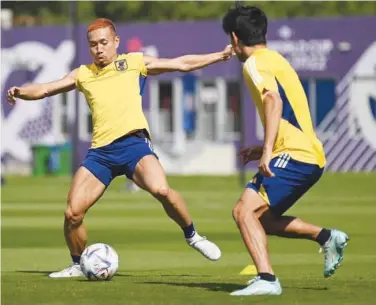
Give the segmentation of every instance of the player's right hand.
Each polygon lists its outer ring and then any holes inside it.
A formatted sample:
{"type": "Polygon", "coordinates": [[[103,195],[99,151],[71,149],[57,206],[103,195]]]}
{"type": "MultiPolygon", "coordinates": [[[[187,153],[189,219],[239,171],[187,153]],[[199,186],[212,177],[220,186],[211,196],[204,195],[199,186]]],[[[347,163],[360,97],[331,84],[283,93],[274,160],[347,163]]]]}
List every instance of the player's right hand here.
{"type": "Polygon", "coordinates": [[[14,105],[16,102],[16,98],[19,97],[20,92],[20,88],[14,86],[9,89],[8,88],[7,95],[7,100],[9,104],[14,105]]]}
{"type": "Polygon", "coordinates": [[[240,157],[243,164],[244,165],[246,165],[248,162],[258,160],[261,158],[263,149],[262,146],[250,146],[252,147],[244,148],[243,148],[239,151],[238,156],[240,157]]]}

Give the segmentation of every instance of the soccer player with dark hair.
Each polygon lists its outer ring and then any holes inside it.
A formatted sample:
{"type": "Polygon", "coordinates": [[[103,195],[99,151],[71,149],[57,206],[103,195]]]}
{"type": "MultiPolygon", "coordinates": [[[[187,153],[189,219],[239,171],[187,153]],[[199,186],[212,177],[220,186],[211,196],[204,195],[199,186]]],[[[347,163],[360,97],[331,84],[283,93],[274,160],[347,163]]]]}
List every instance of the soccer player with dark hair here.
{"type": "MultiPolygon", "coordinates": [[[[222,253],[216,245],[197,233],[183,199],[178,192],[169,187],[165,173],[153,150],[148,124],[142,109],[142,94],[147,76],[176,71],[186,72],[202,68],[212,64],[230,59],[233,53],[230,45],[220,52],[203,55],[188,55],[170,59],[162,59],[146,56],[141,53],[118,54],[117,50],[120,40],[113,22],[107,19],[98,19],[88,26],[87,39],[93,63],[81,66],[59,80],[42,84],[33,84],[22,87],[11,87],[7,93],[8,102],[14,104],[17,98],[28,100],[36,100],[77,89],[83,93],[91,110],[94,128],[91,148],[74,177],[68,197],[64,223],[64,234],[73,261],[72,265],[62,271],[51,273],[50,276],[55,278],[81,276],[80,256],[87,244],[87,231],[83,223],[85,214],[99,199],[116,176],[125,175],[140,187],[153,195],[162,205],[168,216],[182,228],[187,244],[211,260],[218,260],[222,253]]],[[[149,234],[157,234],[152,226],[149,234]]]]}
{"type": "Polygon", "coordinates": [[[267,235],[274,235],[282,237],[308,239],[318,242],[324,251],[324,277],[330,277],[339,266],[343,258],[343,250],[347,244],[348,236],[343,232],[319,227],[305,222],[293,216],[284,216],[285,212],[319,180],[323,173],[326,160],[322,144],[316,136],[312,124],[306,95],[297,74],[285,58],[275,51],[268,49],[266,39],[268,20],[263,11],[254,6],[238,6],[229,10],[223,19],[223,31],[230,36],[232,46],[239,60],[244,63],[243,70],[244,77],[264,127],[264,141],[262,146],[245,148],[239,154],[244,164],[254,160],[259,160],[259,171],[247,185],[246,189],[233,209],[233,215],[246,246],[256,266],[259,275],[249,281],[246,288],[233,292],[232,295],[278,295],[282,293],[282,288],[272,269],[267,248],[267,235]]]}

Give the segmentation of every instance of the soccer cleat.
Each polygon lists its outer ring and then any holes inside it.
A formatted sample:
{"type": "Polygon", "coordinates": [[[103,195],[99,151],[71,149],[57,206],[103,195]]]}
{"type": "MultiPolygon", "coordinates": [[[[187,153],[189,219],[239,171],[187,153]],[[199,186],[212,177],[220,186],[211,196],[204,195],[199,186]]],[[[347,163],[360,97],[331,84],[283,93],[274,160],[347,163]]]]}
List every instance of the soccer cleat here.
{"type": "Polygon", "coordinates": [[[200,236],[200,235],[196,233],[193,237],[186,239],[187,244],[191,247],[195,249],[208,259],[214,261],[218,260],[221,256],[221,251],[218,246],[211,242],[205,237],[200,236]]]}
{"type": "Polygon", "coordinates": [[[282,293],[282,289],[279,280],[277,279],[273,282],[263,280],[258,276],[257,276],[247,282],[248,286],[243,289],[232,292],[230,295],[235,296],[240,296],[261,295],[281,295],[282,293]]]}
{"type": "Polygon", "coordinates": [[[328,278],[335,273],[335,271],[340,265],[343,260],[344,256],[344,249],[347,245],[349,238],[346,233],[336,230],[331,230],[331,235],[329,239],[322,247],[324,254],[324,277],[328,278]]]}
{"type": "Polygon", "coordinates": [[[62,270],[63,271],[54,272],[50,274],[49,275],[50,278],[66,278],[75,277],[84,276],[81,270],[81,268],[79,264],[74,264],[69,267],[62,270]]]}

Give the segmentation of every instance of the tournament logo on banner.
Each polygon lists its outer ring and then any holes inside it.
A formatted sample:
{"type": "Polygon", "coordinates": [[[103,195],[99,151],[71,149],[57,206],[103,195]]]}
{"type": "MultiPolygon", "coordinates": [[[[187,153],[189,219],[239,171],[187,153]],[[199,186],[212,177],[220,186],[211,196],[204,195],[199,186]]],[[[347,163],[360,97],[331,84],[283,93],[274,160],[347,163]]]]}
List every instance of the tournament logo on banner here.
{"type": "Polygon", "coordinates": [[[8,156],[23,163],[27,163],[32,161],[32,154],[31,145],[36,144],[56,145],[59,141],[64,142],[62,132],[56,121],[53,120],[53,110],[54,102],[61,98],[56,96],[37,101],[17,101],[16,105],[10,106],[5,102],[6,90],[11,86],[21,86],[27,83],[38,83],[49,82],[61,78],[71,70],[70,66],[74,56],[74,47],[72,41],[64,41],[55,49],[51,47],[46,43],[34,41],[25,41],[8,48],[2,48],[2,71],[1,84],[3,89],[2,96],[2,111],[1,116],[2,126],[2,137],[1,154],[2,160],[8,156]]]}
{"type": "Polygon", "coordinates": [[[330,55],[334,48],[333,42],[330,38],[320,39],[294,39],[294,31],[291,27],[284,25],[278,29],[277,33],[281,40],[268,40],[268,47],[279,52],[289,61],[296,71],[324,71],[327,69],[327,65],[330,55]]]}

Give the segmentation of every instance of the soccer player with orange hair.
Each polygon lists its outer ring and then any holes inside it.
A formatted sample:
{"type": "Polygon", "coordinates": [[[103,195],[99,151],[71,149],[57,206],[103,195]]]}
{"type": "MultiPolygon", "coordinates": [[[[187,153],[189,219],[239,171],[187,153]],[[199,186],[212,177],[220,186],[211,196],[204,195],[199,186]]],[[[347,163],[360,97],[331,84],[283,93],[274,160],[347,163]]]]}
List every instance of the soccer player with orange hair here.
{"type": "MultiPolygon", "coordinates": [[[[58,272],[50,273],[51,278],[82,276],[79,263],[81,254],[86,247],[87,239],[87,231],[83,223],[86,212],[96,203],[116,176],[125,175],[143,189],[150,193],[161,203],[167,214],[183,231],[187,244],[211,260],[218,260],[222,253],[216,245],[197,233],[183,199],[178,192],[169,187],[165,173],[152,147],[148,124],[142,109],[142,94],[147,76],[176,71],[186,72],[202,68],[212,64],[230,59],[232,55],[232,46],[226,46],[223,51],[204,55],[188,55],[170,59],[161,59],[137,53],[118,54],[117,50],[120,42],[114,23],[110,20],[102,18],[96,20],[88,26],[87,37],[88,43],[93,62],[75,69],[61,79],[49,83],[28,85],[23,87],[11,87],[7,93],[8,102],[14,104],[17,98],[28,100],[36,100],[76,89],[83,93],[92,112],[93,130],[92,144],[85,159],[75,174],[68,197],[64,223],[64,234],[73,262],[71,266],[58,272]]],[[[155,234],[154,228],[150,227],[151,234],[155,234]]]]}

